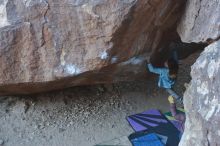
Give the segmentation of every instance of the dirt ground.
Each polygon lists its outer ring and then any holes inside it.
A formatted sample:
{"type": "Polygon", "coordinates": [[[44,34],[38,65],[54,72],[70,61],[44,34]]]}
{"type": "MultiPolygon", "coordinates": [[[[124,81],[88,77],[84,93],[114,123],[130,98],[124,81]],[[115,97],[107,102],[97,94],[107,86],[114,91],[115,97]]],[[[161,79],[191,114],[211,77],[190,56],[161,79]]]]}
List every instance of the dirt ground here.
{"type": "MultiPolygon", "coordinates": [[[[0,97],[0,145],[7,146],[91,146],[98,143],[122,136],[127,136],[134,132],[126,120],[126,116],[146,110],[154,108],[159,109],[162,111],[168,111],[169,108],[167,98],[168,94],[162,89],[159,89],[155,80],[148,80],[143,79],[143,81],[139,81],[126,83],[126,82],[108,85],[97,85],[71,88],[66,90],[23,97],[0,97]]],[[[179,75],[175,90],[182,95],[185,89],[183,83],[190,81],[190,67],[200,53],[191,55],[187,60],[181,62],[179,75]]]]}

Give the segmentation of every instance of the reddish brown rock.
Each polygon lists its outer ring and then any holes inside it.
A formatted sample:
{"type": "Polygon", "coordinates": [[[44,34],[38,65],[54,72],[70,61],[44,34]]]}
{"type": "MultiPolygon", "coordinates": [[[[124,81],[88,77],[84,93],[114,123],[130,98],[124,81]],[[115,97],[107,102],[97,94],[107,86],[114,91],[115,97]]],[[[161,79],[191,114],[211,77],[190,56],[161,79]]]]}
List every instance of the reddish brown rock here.
{"type": "Polygon", "coordinates": [[[0,66],[0,95],[11,94],[26,94],[64,88],[72,86],[99,83],[105,83],[129,80],[134,80],[145,70],[144,61],[152,51],[156,50],[173,39],[172,35],[175,31],[177,21],[180,16],[185,1],[181,0],[124,0],[120,1],[114,0],[98,0],[94,1],[88,0],[67,0],[61,1],[43,0],[39,1],[31,0],[1,0],[0,3],[0,66]]]}

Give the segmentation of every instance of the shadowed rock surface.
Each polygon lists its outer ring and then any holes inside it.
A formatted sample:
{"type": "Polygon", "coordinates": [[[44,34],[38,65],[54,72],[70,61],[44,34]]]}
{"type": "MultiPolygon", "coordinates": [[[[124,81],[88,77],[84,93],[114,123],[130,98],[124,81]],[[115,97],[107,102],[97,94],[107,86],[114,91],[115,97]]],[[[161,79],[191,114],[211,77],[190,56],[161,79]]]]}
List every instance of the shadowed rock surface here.
{"type": "Polygon", "coordinates": [[[89,0],[66,0],[62,1],[46,0],[39,1],[31,0],[1,0],[0,3],[0,35],[0,94],[25,94],[45,91],[79,85],[114,82],[128,80],[133,80],[140,76],[144,71],[143,61],[149,56],[149,53],[175,38],[176,23],[181,14],[181,10],[184,6],[185,1],[181,0],[89,0]]]}

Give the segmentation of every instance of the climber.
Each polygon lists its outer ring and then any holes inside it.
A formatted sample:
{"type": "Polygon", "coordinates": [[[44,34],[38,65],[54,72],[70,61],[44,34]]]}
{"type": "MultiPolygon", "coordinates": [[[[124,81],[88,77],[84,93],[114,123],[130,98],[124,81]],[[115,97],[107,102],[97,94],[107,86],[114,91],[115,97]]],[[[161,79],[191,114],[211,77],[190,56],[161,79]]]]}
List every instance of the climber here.
{"type": "Polygon", "coordinates": [[[176,105],[174,101],[174,98],[170,95],[168,98],[168,100],[170,104],[170,111],[172,115],[176,120],[180,121],[181,125],[181,130],[183,133],[184,129],[185,119],[186,119],[185,114],[181,113],[177,113],[176,105]]]}
{"type": "Polygon", "coordinates": [[[159,78],[158,85],[160,87],[165,88],[168,93],[175,98],[175,100],[181,104],[182,104],[182,97],[181,97],[174,92],[172,88],[174,84],[177,77],[178,69],[178,62],[172,56],[171,58],[167,60],[164,64],[164,67],[159,67],[161,68],[154,67],[149,61],[148,67],[149,71],[154,73],[159,74],[159,78]]]}

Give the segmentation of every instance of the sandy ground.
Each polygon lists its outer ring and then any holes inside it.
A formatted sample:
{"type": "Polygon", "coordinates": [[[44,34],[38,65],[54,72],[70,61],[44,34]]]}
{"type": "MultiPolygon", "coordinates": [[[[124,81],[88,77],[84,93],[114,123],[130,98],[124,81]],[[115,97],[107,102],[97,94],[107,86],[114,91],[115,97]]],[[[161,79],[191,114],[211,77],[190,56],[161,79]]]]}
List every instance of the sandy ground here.
{"type": "MultiPolygon", "coordinates": [[[[100,85],[70,88],[65,90],[23,97],[0,97],[0,145],[7,146],[89,146],[118,137],[129,135],[134,132],[125,119],[128,115],[144,111],[145,110],[153,108],[159,109],[163,111],[168,111],[168,103],[167,98],[168,94],[162,89],[158,89],[155,80],[148,81],[143,79],[143,81],[139,81],[127,83],[120,83],[109,85],[100,85]]],[[[198,53],[181,63],[179,77],[175,89],[179,94],[183,94],[184,90],[183,83],[190,81],[190,66],[198,55],[198,53]]]]}

